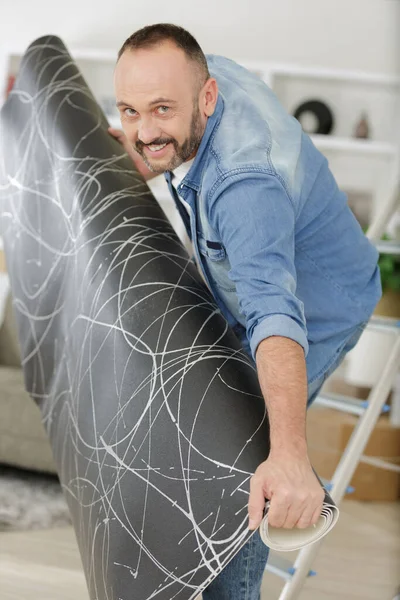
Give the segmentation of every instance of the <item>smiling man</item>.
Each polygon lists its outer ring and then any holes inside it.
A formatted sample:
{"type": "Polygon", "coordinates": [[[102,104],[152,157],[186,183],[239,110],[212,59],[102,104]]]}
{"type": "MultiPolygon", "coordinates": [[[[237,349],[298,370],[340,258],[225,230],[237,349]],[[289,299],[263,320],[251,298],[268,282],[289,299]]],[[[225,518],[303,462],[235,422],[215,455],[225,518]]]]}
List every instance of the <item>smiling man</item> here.
{"type": "MultiPolygon", "coordinates": [[[[213,114],[218,93],[216,81],[210,77],[206,60],[200,48],[195,48],[195,59],[189,60],[185,52],[178,47],[174,39],[163,38],[161,32],[153,26],[138,32],[129,38],[120,50],[115,76],[115,87],[124,133],[110,128],[111,133],[121,141],[139,169],[147,179],[168,171],[172,171],[195,156],[203,136],[208,116],[213,114]],[[198,95],[207,81],[207,105],[201,112],[198,100],[198,95]],[[133,43],[135,44],[136,56],[141,60],[132,62],[133,43]],[[134,98],[136,106],[131,106],[134,98]],[[159,43],[154,42],[158,35],[159,43]],[[145,50],[151,48],[151,53],[145,50]]],[[[183,30],[181,35],[192,36],[183,30]]],[[[169,27],[176,27],[163,25],[163,30],[169,27]]]]}
{"type": "MultiPolygon", "coordinates": [[[[195,258],[223,314],[254,361],[269,415],[271,452],[267,460],[260,465],[251,480],[249,504],[249,528],[256,529],[261,521],[266,498],[270,499],[269,523],[274,527],[303,528],[316,523],[322,509],[323,493],[308,459],[305,431],[306,409],[318,393],[324,381],[356,343],[381,294],[377,250],[369,243],[348,207],[346,196],[339,190],[326,161],[294,118],[287,114],[271,90],[259,78],[226,57],[205,56],[195,39],[185,29],[167,23],[145,27],[128,38],[121,48],[115,71],[115,93],[123,130],[109,130],[120,141],[146,180],[163,172],[193,244],[195,258]]],[[[203,600],[258,600],[268,552],[257,532],[203,593],[203,600]]]]}

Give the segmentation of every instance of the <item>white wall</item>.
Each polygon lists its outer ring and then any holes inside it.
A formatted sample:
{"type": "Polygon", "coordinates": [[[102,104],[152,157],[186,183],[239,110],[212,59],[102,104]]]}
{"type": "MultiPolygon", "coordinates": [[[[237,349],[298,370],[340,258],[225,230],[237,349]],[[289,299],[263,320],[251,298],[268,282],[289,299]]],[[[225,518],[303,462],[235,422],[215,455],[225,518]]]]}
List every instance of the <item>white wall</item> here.
{"type": "Polygon", "coordinates": [[[55,0],[0,0],[0,45],[23,49],[35,38],[48,33],[58,34],[69,47],[92,48],[100,47],[116,51],[129,34],[146,24],[165,21],[178,23],[191,31],[206,52],[222,54],[234,58],[255,59],[302,64],[366,70],[374,72],[400,73],[400,0],[152,0],[70,0],[62,3],[55,0]]]}

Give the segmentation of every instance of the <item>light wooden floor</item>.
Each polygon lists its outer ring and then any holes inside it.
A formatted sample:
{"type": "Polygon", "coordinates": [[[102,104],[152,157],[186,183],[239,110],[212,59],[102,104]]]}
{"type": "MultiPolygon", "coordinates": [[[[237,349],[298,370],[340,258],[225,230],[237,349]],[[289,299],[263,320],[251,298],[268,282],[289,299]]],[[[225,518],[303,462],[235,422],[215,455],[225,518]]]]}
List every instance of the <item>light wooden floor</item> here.
{"type": "MultiPolygon", "coordinates": [[[[309,580],[298,600],[392,600],[400,582],[400,504],[364,504],[353,501],[346,501],[342,504],[341,517],[336,527],[328,536],[313,567],[319,574],[309,580]]],[[[74,533],[70,528],[0,534],[0,600],[88,600],[85,583],[74,533]]],[[[263,584],[262,600],[278,600],[283,583],[281,579],[267,572],[263,584]]],[[[292,553],[289,557],[294,558],[297,553],[292,553]]]]}

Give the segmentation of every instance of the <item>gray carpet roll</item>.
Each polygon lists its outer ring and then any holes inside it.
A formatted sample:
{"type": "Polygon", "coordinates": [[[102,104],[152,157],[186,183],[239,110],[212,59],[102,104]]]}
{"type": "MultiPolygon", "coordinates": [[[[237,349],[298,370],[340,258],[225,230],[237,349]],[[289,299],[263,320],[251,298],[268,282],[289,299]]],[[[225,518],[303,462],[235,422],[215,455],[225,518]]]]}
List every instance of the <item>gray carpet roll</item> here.
{"type": "Polygon", "coordinates": [[[26,388],[40,407],[73,521],[91,600],[195,599],[253,534],[247,530],[248,479],[269,453],[268,421],[255,369],[219,311],[194,266],[149,189],[119,145],[107,132],[107,121],[61,40],[50,35],[33,42],[24,56],[16,83],[0,114],[0,199],[1,225],[17,323],[26,388]]]}
{"type": "Polygon", "coordinates": [[[35,40],[25,54],[15,86],[1,112],[1,224],[16,315],[26,387],[40,407],[75,528],[91,599],[193,598],[209,583],[252,534],[247,529],[247,506],[250,475],[268,454],[268,422],[254,369],[201,280],[199,274],[150,191],[118,143],[107,133],[107,122],[63,43],[56,36],[35,40]]]}

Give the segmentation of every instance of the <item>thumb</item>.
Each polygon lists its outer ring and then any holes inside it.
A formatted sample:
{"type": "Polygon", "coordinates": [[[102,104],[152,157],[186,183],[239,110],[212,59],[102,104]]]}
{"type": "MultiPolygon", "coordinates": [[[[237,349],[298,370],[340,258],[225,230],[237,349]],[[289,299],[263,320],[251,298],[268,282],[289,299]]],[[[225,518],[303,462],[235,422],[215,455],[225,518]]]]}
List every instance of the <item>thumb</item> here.
{"type": "Polygon", "coordinates": [[[265,506],[265,498],[263,490],[263,484],[262,479],[253,476],[250,482],[250,492],[248,508],[249,522],[249,529],[256,529],[259,525],[262,519],[265,506]]]}

